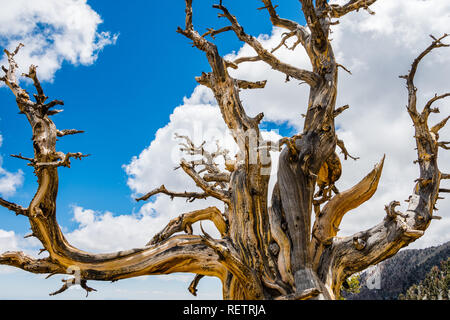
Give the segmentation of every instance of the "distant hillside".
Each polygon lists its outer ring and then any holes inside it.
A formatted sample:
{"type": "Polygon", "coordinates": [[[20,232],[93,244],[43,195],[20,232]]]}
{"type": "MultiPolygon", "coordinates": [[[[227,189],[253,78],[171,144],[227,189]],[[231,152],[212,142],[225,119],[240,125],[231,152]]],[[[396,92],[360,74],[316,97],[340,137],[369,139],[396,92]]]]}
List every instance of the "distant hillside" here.
{"type": "Polygon", "coordinates": [[[442,261],[440,268],[436,266],[432,267],[431,271],[426,275],[425,279],[418,284],[415,284],[409,288],[405,294],[399,294],[399,300],[450,300],[450,257],[446,261],[442,261]]]}
{"type": "MultiPolygon", "coordinates": [[[[347,300],[393,300],[398,299],[399,294],[404,293],[414,284],[417,284],[424,279],[433,266],[439,266],[441,261],[446,260],[450,255],[450,241],[439,246],[422,249],[409,249],[401,251],[391,258],[382,262],[377,266],[380,277],[380,289],[369,289],[366,284],[367,279],[371,277],[368,271],[362,272],[360,280],[361,286],[360,293],[356,294],[342,294],[347,300]]],[[[369,281],[369,287],[371,286],[369,281]]]]}

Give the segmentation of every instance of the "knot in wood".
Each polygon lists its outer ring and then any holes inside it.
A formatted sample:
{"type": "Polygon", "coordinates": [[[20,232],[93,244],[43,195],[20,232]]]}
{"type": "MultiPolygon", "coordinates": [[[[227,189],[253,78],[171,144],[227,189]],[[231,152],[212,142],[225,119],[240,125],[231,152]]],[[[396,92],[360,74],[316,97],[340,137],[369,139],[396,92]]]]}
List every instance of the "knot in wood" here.
{"type": "Polygon", "coordinates": [[[280,249],[279,245],[275,242],[273,242],[269,245],[269,249],[270,251],[274,256],[278,256],[280,249]]]}
{"type": "Polygon", "coordinates": [[[353,240],[353,244],[355,248],[359,251],[363,250],[364,249],[366,245],[366,241],[365,241],[362,239],[358,237],[354,237],[353,240]]]}

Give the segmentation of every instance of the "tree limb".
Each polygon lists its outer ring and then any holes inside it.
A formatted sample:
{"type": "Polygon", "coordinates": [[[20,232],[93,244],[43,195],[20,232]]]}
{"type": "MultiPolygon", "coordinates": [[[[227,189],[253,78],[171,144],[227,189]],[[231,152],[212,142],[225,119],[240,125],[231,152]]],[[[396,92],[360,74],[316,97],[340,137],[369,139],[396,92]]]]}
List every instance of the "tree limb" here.
{"type": "Polygon", "coordinates": [[[207,194],[224,202],[229,204],[230,203],[230,199],[227,193],[216,189],[210,185],[197,173],[191,165],[189,165],[183,158],[180,165],[183,170],[192,178],[199,188],[200,188],[207,194]]]}
{"type": "Polygon", "coordinates": [[[194,279],[193,280],[190,285],[189,284],[188,290],[192,295],[197,296],[197,288],[199,281],[205,276],[201,275],[195,275],[194,279]]]}
{"type": "Polygon", "coordinates": [[[304,27],[300,25],[296,22],[291,20],[280,18],[277,12],[276,13],[276,8],[277,6],[274,7],[271,0],[262,0],[263,4],[264,2],[265,7],[258,9],[267,9],[268,12],[270,16],[270,19],[273,25],[279,27],[287,29],[291,31],[297,31],[301,30],[301,31],[305,36],[305,38],[308,34],[308,31],[304,27]]]}
{"type": "Polygon", "coordinates": [[[297,68],[290,65],[282,62],[271,53],[265,49],[263,47],[260,42],[253,37],[245,33],[243,28],[238,22],[235,17],[231,15],[227,9],[222,5],[214,5],[213,7],[218,9],[223,12],[223,16],[227,18],[230,22],[235,33],[239,40],[243,41],[249,45],[255,50],[258,55],[260,59],[268,64],[274,69],[283,73],[295,79],[303,81],[307,83],[312,86],[316,85],[320,80],[317,74],[313,73],[313,72],[297,68]]]}
{"type": "Polygon", "coordinates": [[[68,135],[72,135],[82,133],[86,132],[85,131],[73,129],[66,129],[62,130],[58,130],[57,132],[57,136],[59,137],[63,137],[68,135]]]}
{"type": "Polygon", "coordinates": [[[378,0],[349,0],[346,4],[342,5],[343,6],[333,4],[328,6],[328,12],[332,18],[338,18],[343,16],[353,11],[357,11],[361,9],[367,10],[370,14],[374,14],[374,12],[370,10],[369,6],[376,2],[378,0]]]}
{"type": "Polygon", "coordinates": [[[77,152],[79,153],[71,153],[63,154],[59,155],[60,160],[51,162],[35,162],[34,161],[33,166],[37,168],[59,167],[63,166],[66,167],[70,168],[71,164],[70,159],[73,158],[80,160],[85,157],[87,157],[90,155],[82,155],[84,154],[77,152]]]}
{"type": "Polygon", "coordinates": [[[441,174],[438,168],[437,159],[439,145],[422,116],[417,111],[417,99],[416,95],[417,89],[414,85],[414,77],[420,61],[429,53],[436,48],[449,46],[440,42],[448,35],[445,35],[438,39],[434,37],[432,44],[421,53],[414,61],[408,75],[401,77],[406,79],[408,91],[408,111],[414,126],[418,157],[417,162],[420,168],[420,175],[408,200],[408,209],[404,214],[394,209],[400,203],[394,200],[386,208],[386,216],[383,222],[372,228],[349,237],[340,239],[334,238],[331,245],[324,252],[321,259],[322,265],[320,271],[322,275],[330,271],[333,273],[332,282],[333,291],[338,295],[342,282],[350,275],[388,258],[410,243],[421,237],[433,218],[433,213],[435,205],[441,191],[440,186],[441,174]]]}
{"type": "Polygon", "coordinates": [[[328,46],[328,30],[324,30],[323,26],[318,16],[314,6],[312,0],[300,0],[302,7],[303,12],[308,26],[311,31],[311,42],[314,46],[315,50],[321,53],[325,52],[328,46]]]}
{"type": "Polygon", "coordinates": [[[0,255],[0,265],[4,265],[22,269],[22,270],[38,274],[66,274],[66,269],[62,267],[58,264],[52,262],[50,258],[40,259],[35,259],[27,255],[22,252],[6,252],[0,255]]]}
{"type": "Polygon", "coordinates": [[[262,61],[262,59],[258,56],[254,56],[250,57],[245,57],[237,58],[237,59],[232,62],[237,65],[244,62],[253,62],[262,61]]]}
{"type": "Polygon", "coordinates": [[[347,160],[348,156],[349,157],[354,160],[358,160],[359,158],[360,157],[355,157],[351,156],[346,148],[343,140],[337,139],[337,146],[341,149],[341,153],[345,154],[344,155],[344,159],[347,160]]]}
{"type": "Polygon", "coordinates": [[[334,196],[325,206],[317,217],[313,227],[312,236],[312,241],[310,247],[310,251],[315,265],[317,267],[324,247],[330,244],[329,241],[336,235],[343,217],[349,211],[358,207],[372,197],[376,191],[378,186],[384,164],[385,157],[379,162],[372,171],[357,184],[351,188],[334,196]]]}
{"type": "Polygon", "coordinates": [[[46,97],[44,93],[41,85],[39,79],[38,81],[36,70],[37,66],[31,65],[29,69],[29,73],[28,74],[24,74],[22,75],[32,80],[38,94],[36,96],[35,94],[36,102],[41,105],[42,105],[48,97],[46,97]]]}
{"type": "Polygon", "coordinates": [[[264,88],[267,82],[267,80],[254,82],[243,80],[236,80],[237,82],[238,87],[242,89],[259,89],[264,88]]]}

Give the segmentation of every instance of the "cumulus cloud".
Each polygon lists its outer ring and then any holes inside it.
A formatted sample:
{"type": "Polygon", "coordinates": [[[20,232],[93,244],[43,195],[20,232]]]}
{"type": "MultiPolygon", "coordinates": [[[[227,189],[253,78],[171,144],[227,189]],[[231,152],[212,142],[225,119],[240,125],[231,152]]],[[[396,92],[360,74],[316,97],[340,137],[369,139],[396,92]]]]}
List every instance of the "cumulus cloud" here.
{"type": "MultiPolygon", "coordinates": [[[[99,31],[98,27],[102,22],[101,17],[88,5],[86,0],[16,0],[12,1],[0,0],[0,46],[12,50],[21,42],[26,45],[16,59],[21,68],[27,68],[32,64],[37,65],[39,74],[41,80],[52,80],[55,72],[59,69],[64,61],[74,64],[91,65],[97,58],[98,52],[108,45],[114,44],[118,36],[104,31],[99,31]]],[[[5,57],[0,64],[6,64],[5,57]]]]}
{"type": "MultiPolygon", "coordinates": [[[[448,31],[448,14],[450,10],[450,2],[443,0],[430,1],[410,0],[391,1],[379,0],[373,8],[377,15],[373,16],[365,12],[353,13],[341,19],[340,24],[333,27],[333,43],[337,61],[352,71],[352,75],[341,71],[337,106],[350,104],[351,108],[337,119],[338,136],[344,140],[350,152],[360,157],[359,161],[343,161],[344,173],[337,186],[343,190],[352,186],[368,173],[385,153],[387,157],[378,193],[367,203],[347,215],[342,223],[340,235],[347,235],[368,228],[381,221],[384,215],[384,205],[395,199],[404,201],[410,193],[418,174],[418,167],[411,162],[416,158],[412,124],[406,111],[407,95],[404,80],[397,77],[407,73],[413,60],[430,42],[429,34],[440,35],[448,31]]],[[[187,176],[171,170],[179,154],[168,151],[176,145],[172,139],[173,133],[182,128],[195,134],[194,123],[204,132],[212,125],[220,131],[225,129],[218,110],[208,89],[198,86],[189,99],[185,99],[184,105],[175,109],[167,126],[159,130],[151,144],[125,168],[129,178],[128,183],[133,192],[144,193],[164,182],[176,189],[189,189],[193,184],[187,176]]],[[[264,90],[244,91],[241,96],[248,114],[253,116],[262,111],[266,121],[289,124],[296,131],[302,130],[303,122],[301,115],[307,109],[308,87],[295,81],[285,82],[285,76],[273,70],[262,62],[240,64],[239,69],[230,71],[234,77],[249,80],[269,80],[264,90]]],[[[424,103],[436,93],[447,92],[450,56],[445,50],[436,50],[424,60],[416,77],[416,84],[419,89],[419,103],[424,103]]],[[[450,216],[443,213],[450,212],[450,203],[437,203],[445,219],[433,223],[425,236],[412,246],[422,247],[450,240],[450,235],[445,227],[450,222],[450,216]]],[[[169,215],[174,216],[184,204],[160,196],[153,202],[146,204],[141,211],[159,214],[172,211],[169,215]]],[[[300,46],[293,52],[282,47],[276,54],[282,60],[305,69],[310,69],[308,58],[300,46]]],[[[274,27],[271,35],[259,35],[259,39],[267,49],[272,49],[279,43],[283,30],[274,27]]],[[[228,59],[254,55],[254,50],[245,44],[239,51],[227,55],[228,59]]],[[[441,171],[448,172],[449,156],[443,151],[440,156],[441,171]]],[[[449,129],[443,129],[441,137],[450,135],[449,129]]],[[[442,116],[433,116],[432,121],[438,121],[442,116]]],[[[213,138],[206,134],[201,138],[213,138]]]]}

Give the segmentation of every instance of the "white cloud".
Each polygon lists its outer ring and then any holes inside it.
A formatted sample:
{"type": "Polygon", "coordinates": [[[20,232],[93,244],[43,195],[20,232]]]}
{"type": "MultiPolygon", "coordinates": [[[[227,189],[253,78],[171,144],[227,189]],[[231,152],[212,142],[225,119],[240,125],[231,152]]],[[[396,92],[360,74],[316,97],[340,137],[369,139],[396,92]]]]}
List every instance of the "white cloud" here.
{"type": "MultiPolygon", "coordinates": [[[[229,69],[230,74],[235,78],[255,81],[264,80],[268,81],[265,88],[260,90],[242,90],[241,95],[245,109],[250,116],[254,116],[260,112],[264,112],[264,120],[274,122],[286,122],[290,125],[299,128],[303,126],[303,118],[300,114],[305,112],[307,105],[309,90],[308,86],[304,84],[300,84],[299,81],[293,80],[286,82],[286,75],[275,71],[269,66],[263,62],[253,62],[239,64],[239,69],[235,70],[229,69]]],[[[302,50],[302,48],[298,48],[293,52],[283,47],[276,51],[276,55],[284,62],[306,69],[311,69],[308,57],[302,50]]],[[[284,30],[279,28],[274,28],[270,37],[266,35],[260,35],[258,38],[264,46],[269,50],[276,47],[280,42],[281,37],[284,30]]],[[[250,46],[244,45],[238,52],[226,56],[227,59],[232,60],[241,57],[254,56],[255,52],[250,46]]]]}
{"type": "MultiPolygon", "coordinates": [[[[372,7],[377,15],[371,16],[366,13],[352,14],[342,19],[340,24],[333,29],[334,47],[338,61],[350,69],[354,75],[341,72],[337,105],[348,104],[352,107],[337,119],[338,135],[345,141],[350,152],[362,158],[356,163],[350,160],[344,163],[344,175],[340,182],[342,188],[349,187],[368,172],[377,161],[386,153],[385,166],[377,194],[368,202],[345,217],[342,226],[342,234],[349,234],[369,227],[382,220],[384,215],[383,206],[393,200],[406,200],[414,185],[414,181],[418,176],[418,167],[411,162],[417,158],[412,123],[405,109],[407,102],[407,92],[404,79],[398,79],[399,75],[407,74],[413,59],[431,43],[430,34],[438,36],[449,32],[450,3],[444,0],[430,1],[409,0],[395,1],[380,0],[372,7]]],[[[438,49],[424,59],[419,68],[416,79],[420,107],[436,93],[449,92],[450,56],[447,49],[438,49]]],[[[439,214],[445,218],[440,221],[434,221],[424,236],[410,247],[423,247],[442,243],[450,240],[448,229],[441,227],[450,224],[450,201],[438,201],[439,214]]],[[[448,152],[441,150],[439,163],[441,171],[445,172],[449,171],[450,158],[448,152]]],[[[436,123],[448,114],[447,102],[435,104],[442,109],[442,114],[432,116],[431,123],[436,123]]],[[[450,134],[450,130],[446,128],[441,131],[441,138],[445,140],[450,134]]],[[[406,210],[404,201],[401,209],[406,210]]]]}
{"type": "MultiPolygon", "coordinates": [[[[179,164],[181,158],[186,156],[179,151],[179,141],[173,137],[175,133],[189,136],[195,144],[199,145],[204,141],[210,142],[205,146],[210,149],[215,147],[215,141],[220,140],[222,146],[232,149],[234,143],[227,133],[225,125],[221,119],[219,107],[204,103],[212,102],[210,98],[203,88],[198,88],[190,98],[185,100],[185,105],[176,108],[170,118],[169,124],[157,131],[155,138],[151,143],[138,157],[134,157],[129,165],[124,167],[129,177],[128,184],[133,191],[140,194],[144,194],[155,188],[164,184],[168,190],[180,192],[187,191],[202,192],[181,169],[174,170],[179,164]]],[[[159,195],[153,200],[143,205],[140,210],[142,215],[157,217],[166,223],[171,219],[183,213],[208,207],[213,205],[223,210],[223,205],[216,199],[198,200],[191,203],[186,202],[185,199],[176,198],[172,200],[167,195],[159,195]]],[[[205,223],[208,232],[215,234],[209,223],[205,223]]]]}
{"type": "Polygon", "coordinates": [[[1,168],[2,158],[0,155],[0,194],[3,196],[10,196],[15,193],[16,189],[22,185],[23,183],[23,171],[19,170],[15,173],[12,173],[6,170],[2,167],[1,168]]]}
{"type": "Polygon", "coordinates": [[[8,231],[0,229],[0,252],[10,251],[17,250],[18,246],[18,240],[14,231],[8,231]]]}
{"type": "MultiPolygon", "coordinates": [[[[55,72],[59,69],[64,61],[74,64],[91,65],[97,58],[98,52],[108,45],[114,44],[118,36],[105,32],[98,31],[98,25],[102,23],[100,16],[88,5],[86,0],[16,0],[12,1],[0,0],[0,46],[13,50],[21,42],[26,45],[15,59],[24,72],[31,64],[37,65],[40,79],[45,80],[52,80],[55,72]]],[[[0,64],[6,64],[4,57],[0,64]]]]}

